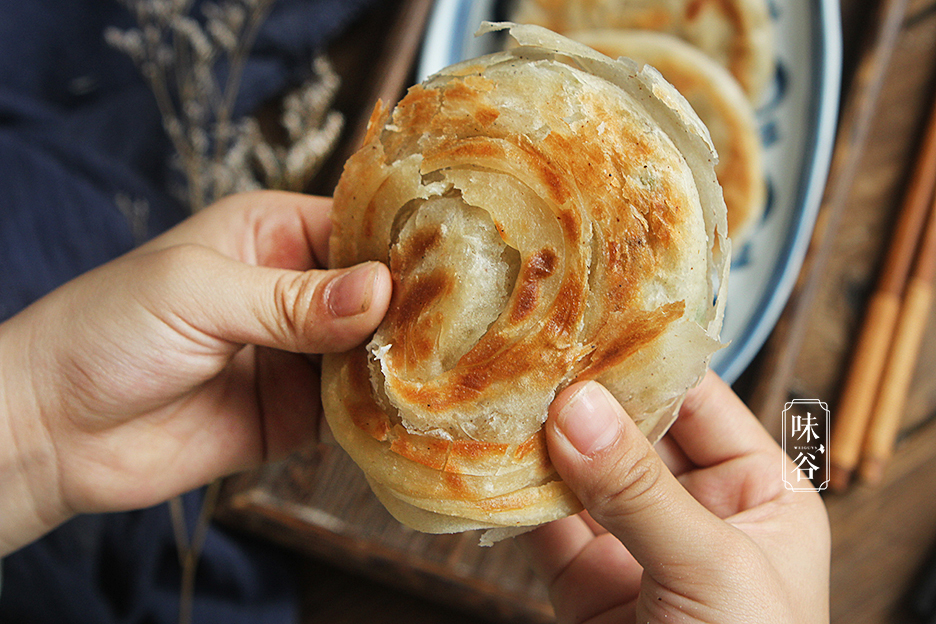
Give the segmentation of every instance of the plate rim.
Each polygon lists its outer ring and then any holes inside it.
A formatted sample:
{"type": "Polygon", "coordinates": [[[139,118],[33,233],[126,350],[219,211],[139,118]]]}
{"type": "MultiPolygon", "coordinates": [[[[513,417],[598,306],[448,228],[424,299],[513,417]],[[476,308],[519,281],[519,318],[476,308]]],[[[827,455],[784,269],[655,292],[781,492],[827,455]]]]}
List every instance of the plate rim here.
{"type": "Polygon", "coordinates": [[[813,39],[813,57],[818,61],[812,64],[811,88],[814,95],[809,107],[810,128],[805,134],[809,138],[803,150],[804,160],[802,164],[796,205],[800,208],[788,231],[787,239],[774,266],[773,277],[767,281],[765,291],[773,294],[764,298],[742,331],[734,340],[740,345],[723,361],[715,361],[713,368],[727,383],[734,383],[747,368],[764,345],[779,319],[789,300],[805,260],[825,189],[833,151],[839,111],[842,58],[842,41],[840,17],[836,0],[814,0],[813,25],[816,35],[813,39]]]}

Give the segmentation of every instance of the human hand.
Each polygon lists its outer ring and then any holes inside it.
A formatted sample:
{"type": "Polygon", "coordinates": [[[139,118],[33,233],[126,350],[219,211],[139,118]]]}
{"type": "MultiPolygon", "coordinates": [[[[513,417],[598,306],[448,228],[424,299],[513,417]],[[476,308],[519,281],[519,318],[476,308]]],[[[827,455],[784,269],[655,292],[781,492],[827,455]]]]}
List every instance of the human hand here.
{"type": "Polygon", "coordinates": [[[282,455],[315,436],[320,408],[317,366],[305,354],[346,350],[363,340],[376,328],[387,308],[391,287],[389,272],[381,263],[369,263],[354,269],[323,271],[330,225],[330,199],[275,192],[264,192],[228,197],[129,254],[75,279],[0,326],[0,504],[5,509],[0,534],[0,554],[18,548],[76,513],[124,510],[152,505],[230,473],[282,455]]]}
{"type": "Polygon", "coordinates": [[[517,539],[539,576],[546,582],[559,622],[655,622],[680,623],[827,622],[830,545],[828,521],[822,500],[817,493],[785,490],[780,471],[796,468],[726,383],[710,372],[699,386],[689,392],[675,424],[654,450],[610,393],[594,382],[575,384],[561,393],[552,405],[546,427],[551,461],[588,511],[554,522],[517,539]]]}

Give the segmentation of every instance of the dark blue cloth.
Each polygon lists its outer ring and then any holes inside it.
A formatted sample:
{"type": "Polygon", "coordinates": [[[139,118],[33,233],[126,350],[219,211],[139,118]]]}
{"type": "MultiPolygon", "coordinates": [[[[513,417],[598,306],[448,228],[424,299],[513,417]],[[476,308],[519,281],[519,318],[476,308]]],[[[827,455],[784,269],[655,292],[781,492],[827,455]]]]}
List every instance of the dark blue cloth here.
{"type": "MultiPolygon", "coordinates": [[[[117,196],[149,205],[143,238],[156,235],[185,217],[186,211],[167,191],[174,174],[168,164],[171,146],[164,133],[153,97],[130,59],[106,44],[102,34],[107,26],[132,27],[132,16],[115,0],[0,0],[0,321],[7,318],[67,280],[131,249],[141,237],[117,206],[117,196]]],[[[0,622],[168,623],[176,621],[180,573],[167,507],[163,505],[139,512],[78,517],[37,542],[4,559],[0,603],[0,622]]],[[[288,555],[212,527],[199,569],[194,612],[196,622],[295,622],[296,590],[288,555]]],[[[246,113],[308,74],[311,57],[365,7],[369,0],[279,0],[261,31],[243,79],[237,112],[246,113]]],[[[187,494],[186,505],[197,508],[200,492],[187,494]]]]}
{"type": "MultiPolygon", "coordinates": [[[[0,622],[34,623],[178,623],[181,579],[179,561],[167,507],[163,505],[130,513],[79,516],[29,547],[12,554],[5,560],[0,595],[0,622]]],[[[208,533],[197,572],[192,622],[291,624],[298,621],[298,601],[294,562],[289,554],[214,527],[208,533]]],[[[191,535],[201,499],[200,491],[184,496],[191,535]]]]}

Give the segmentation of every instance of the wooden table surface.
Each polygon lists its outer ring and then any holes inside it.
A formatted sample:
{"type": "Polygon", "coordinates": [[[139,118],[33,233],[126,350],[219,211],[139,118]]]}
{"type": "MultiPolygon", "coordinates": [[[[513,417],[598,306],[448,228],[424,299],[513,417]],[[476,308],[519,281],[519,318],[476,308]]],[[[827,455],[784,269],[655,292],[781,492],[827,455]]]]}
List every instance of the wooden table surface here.
{"type": "MultiPolygon", "coordinates": [[[[770,429],[776,428],[783,401],[793,398],[818,398],[828,403],[833,414],[866,301],[875,281],[936,89],[936,0],[841,0],[845,60],[840,136],[816,232],[798,285],[771,339],[734,387],[770,429]],[[898,16],[891,31],[883,19],[898,16]]],[[[542,622],[552,619],[544,591],[531,576],[509,542],[482,551],[476,547],[477,536],[425,536],[400,528],[373,499],[358,472],[340,450],[324,445],[279,464],[228,481],[218,516],[222,522],[263,535],[303,553],[307,590],[303,600],[304,622],[468,622],[491,621],[542,622]]],[[[895,455],[879,486],[858,485],[843,493],[825,494],[833,535],[831,603],[832,622],[883,624],[912,621],[907,606],[923,565],[936,551],[936,374],[936,323],[929,324],[908,401],[895,455]]],[[[412,30],[403,28],[387,49],[410,50],[412,30]]],[[[424,13],[427,2],[402,2],[412,12],[402,22],[411,24],[424,13]]]]}

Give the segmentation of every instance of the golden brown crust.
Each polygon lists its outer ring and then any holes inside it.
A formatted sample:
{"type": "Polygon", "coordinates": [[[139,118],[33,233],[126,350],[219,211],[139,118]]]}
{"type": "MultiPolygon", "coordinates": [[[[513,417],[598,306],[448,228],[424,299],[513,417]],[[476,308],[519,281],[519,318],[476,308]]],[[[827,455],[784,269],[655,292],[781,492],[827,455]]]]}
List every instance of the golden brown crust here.
{"type": "Polygon", "coordinates": [[[724,207],[716,188],[705,130],[677,94],[655,74],[604,58],[538,28],[514,28],[524,47],[454,66],[411,90],[390,116],[378,108],[368,132],[370,141],[350,159],[336,191],[330,252],[332,266],[348,266],[367,259],[388,262],[395,281],[389,312],[368,346],[324,358],[323,401],[334,436],[356,461],[387,508],[412,527],[431,532],[534,525],[573,513],[581,507],[548,462],[542,426],[556,391],[576,379],[595,378],[609,385],[647,434],[662,435],[686,389],[698,380],[717,341],[721,305],[712,305],[724,285],[724,207]]]}
{"type": "Polygon", "coordinates": [[[743,243],[763,213],[766,197],[761,144],[754,111],[740,86],[727,70],[696,48],[670,35],[655,32],[604,29],[571,33],[570,37],[587,45],[612,58],[624,56],[653,65],[684,96],[708,128],[719,157],[716,172],[724,193],[728,214],[728,232],[736,249],[743,243]]]}

